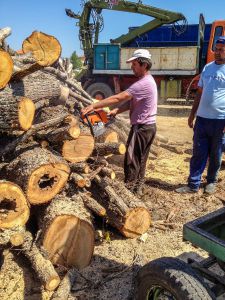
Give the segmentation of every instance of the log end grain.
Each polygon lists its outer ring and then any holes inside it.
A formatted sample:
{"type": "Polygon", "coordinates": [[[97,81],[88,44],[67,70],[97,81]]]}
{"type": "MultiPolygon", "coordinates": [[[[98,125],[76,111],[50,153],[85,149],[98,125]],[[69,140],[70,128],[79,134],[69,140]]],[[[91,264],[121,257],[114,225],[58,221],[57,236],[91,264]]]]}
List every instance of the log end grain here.
{"type": "Polygon", "coordinates": [[[67,161],[75,163],[80,162],[86,161],[88,157],[90,157],[94,149],[94,139],[90,133],[90,135],[86,134],[80,134],[80,136],[75,140],[68,140],[64,141],[62,149],[62,155],[67,161]]]}
{"type": "Polygon", "coordinates": [[[60,283],[60,279],[58,275],[56,275],[51,277],[50,277],[46,283],[45,285],[45,289],[49,291],[53,291],[58,287],[60,283]]]}
{"type": "Polygon", "coordinates": [[[36,108],[35,105],[31,99],[24,97],[23,96],[18,105],[18,118],[20,126],[22,130],[27,131],[31,126],[33,122],[35,111],[36,108]]]}
{"type": "Polygon", "coordinates": [[[126,237],[130,238],[134,238],[139,236],[145,233],[149,228],[151,224],[151,218],[150,214],[146,208],[141,207],[137,207],[128,211],[126,215],[126,220],[123,226],[120,230],[121,233],[126,237]]]}
{"type": "Polygon", "coordinates": [[[42,165],[33,172],[30,177],[28,182],[27,191],[27,198],[31,204],[40,204],[48,202],[57,194],[59,193],[66,183],[69,177],[70,169],[66,164],[60,163],[50,164],[42,165]]]}
{"type": "Polygon", "coordinates": [[[56,217],[48,228],[46,232],[44,237],[43,244],[44,248],[48,251],[49,257],[53,264],[58,265],[62,265],[71,267],[75,267],[79,269],[83,268],[89,265],[91,259],[93,254],[94,248],[94,231],[91,225],[87,222],[82,220],[75,216],[71,215],[61,215],[56,217]]]}
{"type": "Polygon", "coordinates": [[[68,130],[69,135],[74,139],[77,139],[79,137],[80,133],[80,129],[79,125],[75,125],[71,126],[68,130]]]}
{"type": "Polygon", "coordinates": [[[4,88],[6,86],[10,79],[12,75],[13,71],[13,61],[11,57],[6,51],[0,50],[0,89],[4,88]]]}
{"type": "Polygon", "coordinates": [[[16,226],[25,225],[28,220],[30,213],[30,211],[27,200],[23,192],[20,187],[13,183],[8,181],[0,181],[0,228],[11,228],[16,226]]]}
{"type": "Polygon", "coordinates": [[[28,38],[24,40],[22,47],[24,53],[31,52],[37,63],[41,66],[49,66],[53,64],[60,57],[61,53],[61,46],[57,39],[54,37],[41,32],[35,31],[28,37],[28,38]]]}

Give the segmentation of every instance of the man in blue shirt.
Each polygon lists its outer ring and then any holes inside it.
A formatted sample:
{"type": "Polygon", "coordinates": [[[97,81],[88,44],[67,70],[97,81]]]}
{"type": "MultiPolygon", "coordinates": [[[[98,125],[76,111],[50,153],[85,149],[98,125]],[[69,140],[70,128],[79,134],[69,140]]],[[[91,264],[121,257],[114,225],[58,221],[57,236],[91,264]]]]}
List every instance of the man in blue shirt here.
{"type": "Polygon", "coordinates": [[[207,183],[205,187],[205,193],[212,194],[215,192],[215,185],[221,164],[223,149],[225,142],[225,71],[225,35],[216,41],[215,50],[215,61],[212,62],[206,65],[202,71],[198,85],[198,89],[188,121],[189,128],[193,128],[193,123],[196,115],[196,119],[194,127],[193,150],[193,155],[190,162],[190,174],[188,180],[188,185],[177,189],[176,192],[181,193],[198,192],[201,181],[201,177],[208,160],[207,183]]]}

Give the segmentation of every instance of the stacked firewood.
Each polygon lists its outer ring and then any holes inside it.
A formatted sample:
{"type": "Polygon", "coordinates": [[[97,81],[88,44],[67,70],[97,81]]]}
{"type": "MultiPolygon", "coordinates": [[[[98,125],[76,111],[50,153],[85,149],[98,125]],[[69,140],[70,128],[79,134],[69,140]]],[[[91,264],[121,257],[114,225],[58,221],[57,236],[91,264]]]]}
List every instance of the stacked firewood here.
{"type": "Polygon", "coordinates": [[[80,120],[80,109],[93,101],[76,80],[70,78],[66,72],[59,68],[58,62],[61,52],[61,47],[58,41],[52,36],[39,32],[34,32],[23,42],[22,51],[15,52],[6,45],[5,39],[10,33],[10,28],[0,29],[0,158],[0,248],[9,247],[20,247],[21,251],[30,261],[37,275],[46,289],[55,290],[61,281],[54,267],[60,265],[68,268],[83,268],[90,263],[94,249],[95,230],[93,224],[94,214],[104,218],[107,223],[114,227],[125,237],[132,238],[141,235],[147,231],[151,222],[149,212],[143,203],[132,194],[125,186],[122,181],[117,180],[113,166],[108,163],[107,157],[113,154],[122,155],[125,151],[124,143],[127,137],[128,127],[120,118],[106,130],[104,134],[97,138],[93,137],[89,127],[80,120]]]}

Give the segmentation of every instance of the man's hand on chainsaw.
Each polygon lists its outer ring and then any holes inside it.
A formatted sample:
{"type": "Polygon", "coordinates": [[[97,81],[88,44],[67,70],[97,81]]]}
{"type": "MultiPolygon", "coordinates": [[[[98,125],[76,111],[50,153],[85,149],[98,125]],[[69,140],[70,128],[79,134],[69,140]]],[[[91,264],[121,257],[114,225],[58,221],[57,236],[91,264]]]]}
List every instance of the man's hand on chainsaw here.
{"type": "Polygon", "coordinates": [[[94,111],[94,106],[95,105],[91,104],[85,107],[81,110],[82,114],[85,115],[89,113],[90,112],[94,111]]]}
{"type": "Polygon", "coordinates": [[[114,117],[117,115],[119,108],[116,108],[112,110],[107,113],[107,117],[109,118],[114,117]]]}

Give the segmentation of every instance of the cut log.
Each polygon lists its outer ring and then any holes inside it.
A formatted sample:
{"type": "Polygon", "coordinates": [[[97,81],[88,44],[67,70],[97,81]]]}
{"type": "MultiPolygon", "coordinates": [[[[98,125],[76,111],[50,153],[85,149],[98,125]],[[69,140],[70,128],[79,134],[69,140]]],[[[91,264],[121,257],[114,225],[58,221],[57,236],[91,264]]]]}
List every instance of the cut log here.
{"type": "Polygon", "coordinates": [[[26,131],[31,127],[33,122],[35,111],[35,105],[31,99],[24,97],[12,97],[7,99],[7,101],[6,101],[0,97],[0,131],[9,133],[16,129],[18,129],[26,131]]]}
{"type": "Polygon", "coordinates": [[[11,142],[10,142],[2,148],[0,148],[0,156],[3,156],[14,150],[17,146],[18,144],[26,142],[28,139],[38,131],[43,129],[55,126],[62,122],[67,115],[65,115],[67,114],[63,115],[39,124],[37,124],[31,127],[28,131],[24,133],[20,136],[15,139],[11,142]]]}
{"type": "Polygon", "coordinates": [[[23,192],[20,187],[15,184],[15,183],[7,181],[0,181],[0,228],[12,228],[17,226],[21,226],[25,225],[28,220],[30,213],[30,211],[27,200],[23,192]]]}
{"type": "Polygon", "coordinates": [[[1,28],[0,31],[0,48],[3,44],[5,39],[10,35],[11,35],[11,28],[9,27],[4,27],[6,28],[1,28]]]}
{"type": "Polygon", "coordinates": [[[87,207],[95,214],[101,217],[107,216],[106,215],[106,209],[101,205],[92,197],[86,193],[79,193],[79,194],[82,198],[85,205],[87,207]]]}
{"type": "Polygon", "coordinates": [[[72,269],[68,271],[60,283],[57,290],[54,293],[51,298],[51,300],[67,300],[69,296],[71,290],[75,281],[76,275],[76,273],[74,269],[72,269]]]}
{"type": "Polygon", "coordinates": [[[19,246],[23,244],[25,237],[25,228],[22,226],[18,226],[8,229],[0,229],[0,247],[9,243],[13,246],[19,246]]]}
{"type": "Polygon", "coordinates": [[[44,138],[50,142],[51,143],[58,143],[63,141],[64,140],[69,140],[76,139],[78,138],[80,134],[80,130],[79,126],[64,126],[56,129],[50,129],[52,130],[38,132],[36,135],[39,139],[44,139],[44,138]]]}
{"type": "Polygon", "coordinates": [[[74,172],[70,174],[70,179],[73,180],[74,184],[79,187],[82,188],[86,186],[86,181],[84,177],[79,174],[78,174],[74,172]]]}
{"type": "Polygon", "coordinates": [[[102,194],[98,193],[98,201],[106,210],[108,222],[114,227],[118,229],[122,235],[126,237],[133,238],[141,235],[147,231],[151,223],[151,218],[149,213],[144,204],[134,197],[127,189],[126,193],[121,196],[120,189],[118,190],[119,187],[118,182],[114,183],[115,189],[111,183],[115,181],[110,181],[107,177],[103,179],[98,176],[95,177],[95,182],[100,190],[103,192],[102,194]]]}
{"type": "Polygon", "coordinates": [[[26,151],[19,155],[16,159],[9,163],[6,169],[6,173],[8,178],[12,178],[26,193],[28,201],[32,204],[40,204],[48,202],[62,189],[67,181],[70,171],[70,169],[68,165],[61,157],[54,154],[45,149],[36,147],[36,148],[26,151]]]}
{"type": "Polygon", "coordinates": [[[179,154],[183,154],[184,152],[185,151],[181,148],[176,146],[174,146],[167,144],[160,143],[159,146],[172,152],[179,154]]]}
{"type": "MultiPolygon", "coordinates": [[[[38,112],[38,114],[35,119],[35,124],[41,123],[46,121],[47,120],[52,119],[56,116],[58,116],[62,114],[65,114],[67,111],[65,107],[61,105],[56,105],[58,106],[49,106],[41,108],[38,112]]],[[[68,121],[68,122],[72,122],[69,118],[68,121]]],[[[67,116],[66,120],[68,118],[67,116]]],[[[64,122],[66,122],[65,119],[64,122]]]]}
{"type": "Polygon", "coordinates": [[[62,156],[68,161],[74,163],[83,162],[87,160],[87,159],[92,153],[94,149],[94,139],[90,132],[81,132],[78,138],[74,140],[65,140],[62,147],[62,156]]]}
{"type": "Polygon", "coordinates": [[[53,64],[53,63],[57,61],[61,54],[61,46],[58,40],[54,37],[50,35],[41,32],[35,31],[29,36],[29,37],[24,40],[22,47],[24,53],[31,52],[37,63],[41,66],[49,66],[53,64]]]}
{"type": "Polygon", "coordinates": [[[97,156],[98,155],[103,156],[111,154],[123,155],[126,151],[126,148],[124,144],[122,143],[98,143],[94,145],[96,146],[95,147],[94,152],[93,154],[97,156]]]}
{"type": "Polygon", "coordinates": [[[38,71],[29,75],[21,80],[13,82],[10,82],[10,85],[7,85],[4,89],[0,91],[1,102],[7,102],[8,97],[9,98],[18,96],[30,98],[35,103],[42,99],[52,99],[60,97],[61,93],[60,83],[55,77],[45,73],[42,71],[38,71]]]}
{"type": "Polygon", "coordinates": [[[107,128],[107,130],[101,135],[97,137],[95,137],[95,142],[98,143],[117,143],[119,142],[119,138],[117,132],[109,128],[107,128]]]}
{"type": "Polygon", "coordinates": [[[21,246],[23,254],[28,258],[31,263],[32,266],[40,280],[46,290],[53,291],[57,288],[60,282],[60,279],[54,268],[52,264],[48,259],[44,258],[40,251],[33,240],[31,233],[27,232],[26,233],[24,242],[21,246]]]}
{"type": "Polygon", "coordinates": [[[90,172],[90,167],[88,166],[89,165],[83,162],[80,163],[70,163],[69,165],[72,172],[87,174],[90,172]]]}
{"type": "Polygon", "coordinates": [[[79,269],[86,267],[89,264],[93,254],[94,246],[94,229],[91,223],[90,214],[84,205],[82,200],[79,195],[74,195],[72,199],[61,195],[57,195],[44,211],[38,216],[41,229],[42,229],[42,236],[43,246],[47,251],[52,262],[57,265],[62,265],[66,267],[75,267],[79,269]]]}
{"type": "Polygon", "coordinates": [[[0,89],[4,88],[6,86],[10,79],[12,75],[13,71],[13,61],[11,57],[6,51],[0,50],[0,89]]]}
{"type": "Polygon", "coordinates": [[[100,175],[104,177],[105,176],[109,177],[112,181],[113,180],[116,178],[116,174],[112,169],[107,167],[103,167],[100,172],[100,175]]]}

